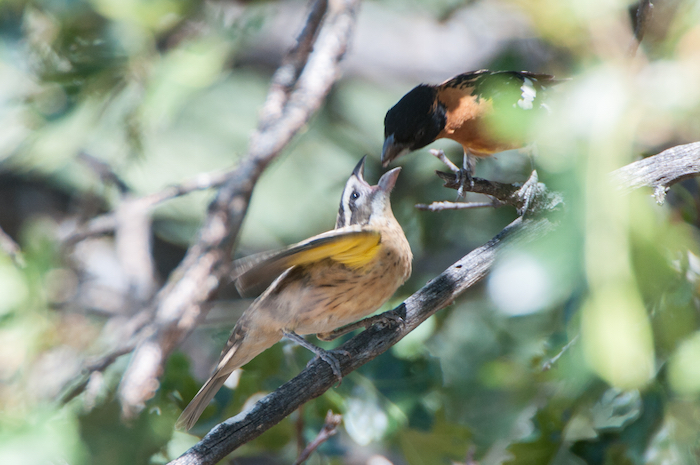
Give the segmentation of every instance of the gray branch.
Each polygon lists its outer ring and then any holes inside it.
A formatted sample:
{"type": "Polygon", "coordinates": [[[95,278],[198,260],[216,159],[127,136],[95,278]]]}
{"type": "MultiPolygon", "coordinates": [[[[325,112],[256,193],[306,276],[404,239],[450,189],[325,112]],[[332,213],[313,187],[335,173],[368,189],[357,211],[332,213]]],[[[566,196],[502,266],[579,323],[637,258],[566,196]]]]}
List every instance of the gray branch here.
{"type": "Polygon", "coordinates": [[[264,170],[319,108],[330,88],[339,76],[338,64],[345,52],[353,28],[359,0],[334,1],[318,0],[314,3],[306,26],[298,39],[298,43],[273,79],[273,85],[256,132],[252,135],[248,154],[225,182],[209,207],[209,212],[195,244],[191,246],[181,264],[171,275],[169,281],[155,297],[153,321],[141,333],[131,361],[122,379],[118,392],[124,415],[130,417],[139,413],[158,387],[158,379],[165,361],[174,348],[187,336],[207,310],[205,304],[213,295],[227,271],[232,248],[243,221],[254,185],[264,170]],[[280,85],[284,90],[278,99],[280,85]]]}
{"type": "MultiPolygon", "coordinates": [[[[539,237],[553,229],[554,225],[546,218],[526,219],[520,217],[485,245],[469,253],[407,299],[392,312],[404,319],[404,323],[385,327],[373,326],[341,345],[336,353],[344,376],[385,352],[429,317],[452,303],[456,297],[484,277],[490,269],[497,255],[504,247],[539,237]]],[[[279,422],[306,402],[319,396],[338,382],[329,365],[319,359],[315,359],[297,376],[261,400],[250,410],[240,414],[216,426],[197,444],[171,463],[171,465],[198,465],[215,464],[238,447],[258,436],[279,422]]]]}
{"type": "MultiPolygon", "coordinates": [[[[555,228],[555,224],[544,216],[520,216],[485,245],[472,251],[416,292],[391,312],[404,319],[404,324],[383,327],[373,326],[354,337],[339,347],[338,357],[342,374],[346,375],[385,352],[429,317],[449,305],[461,294],[488,274],[497,256],[503,249],[542,237],[555,228]]],[[[305,403],[321,395],[333,386],[337,381],[329,365],[316,358],[297,376],[260,400],[251,410],[239,414],[216,426],[197,444],[173,461],[170,465],[203,465],[216,463],[237,448],[258,436],[282,420],[305,403]]],[[[700,173],[700,142],[669,149],[657,155],[629,165],[611,174],[626,188],[631,189],[647,186],[670,185],[680,180],[700,173]]],[[[509,188],[504,185],[493,187],[475,181],[491,194],[500,192],[510,198],[520,186],[509,188]]],[[[550,194],[541,192],[542,199],[549,198],[550,194]]]]}
{"type": "Polygon", "coordinates": [[[700,141],[670,148],[656,155],[635,162],[613,171],[611,175],[615,182],[625,191],[629,191],[643,187],[651,187],[658,202],[663,203],[667,191],[673,184],[695,176],[700,172],[700,141]]]}

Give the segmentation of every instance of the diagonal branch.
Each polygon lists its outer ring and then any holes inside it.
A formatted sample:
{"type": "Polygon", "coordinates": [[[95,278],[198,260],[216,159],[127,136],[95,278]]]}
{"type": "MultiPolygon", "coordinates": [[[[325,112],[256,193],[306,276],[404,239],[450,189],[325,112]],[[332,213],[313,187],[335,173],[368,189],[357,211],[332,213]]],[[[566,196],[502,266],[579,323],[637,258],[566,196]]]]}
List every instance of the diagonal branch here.
{"type": "MultiPolygon", "coordinates": [[[[342,373],[346,375],[383,353],[417,327],[430,316],[449,305],[465,290],[486,276],[498,253],[505,247],[542,236],[555,227],[547,218],[527,219],[520,217],[485,245],[468,254],[407,299],[393,311],[404,319],[404,324],[384,327],[373,326],[341,345],[336,353],[349,355],[337,355],[342,373]]],[[[319,359],[314,359],[300,374],[258,402],[251,410],[242,413],[216,426],[197,444],[176,460],[172,461],[171,465],[203,465],[216,463],[241,445],[255,438],[290,414],[306,402],[319,396],[332,387],[337,381],[329,365],[319,359]]]]}
{"type": "Polygon", "coordinates": [[[328,1],[318,0],[312,6],[310,18],[288,60],[281,67],[293,70],[289,79],[275,74],[272,95],[280,82],[289,90],[280,98],[267,98],[258,127],[251,138],[248,154],[231,174],[210,205],[208,215],[195,243],[191,246],[181,264],[172,274],[169,281],[154,299],[154,321],[142,331],[141,340],[123,377],[119,389],[119,396],[125,416],[133,416],[139,412],[158,387],[157,379],[169,354],[190,332],[206,311],[203,305],[212,297],[227,270],[231,250],[240,229],[254,185],[263,171],[319,108],[330,88],[340,74],[338,64],[344,54],[354,26],[359,0],[328,1]]]}
{"type": "MultiPolygon", "coordinates": [[[[131,199],[131,207],[139,211],[150,211],[163,202],[200,190],[206,190],[220,187],[230,178],[233,171],[223,172],[201,173],[190,179],[175,185],[168,186],[157,192],[131,199]]],[[[90,237],[113,233],[118,226],[116,212],[112,211],[96,217],[77,228],[63,239],[63,244],[70,247],[90,237]]]]}
{"type": "Polygon", "coordinates": [[[295,462],[294,465],[299,465],[307,460],[310,456],[319,446],[337,433],[337,428],[340,424],[342,420],[342,416],[339,414],[334,414],[330,409],[327,413],[323,427],[314,440],[304,448],[295,462]]]}
{"type": "Polygon", "coordinates": [[[695,176],[700,172],[700,142],[686,144],[672,147],[657,154],[627,165],[612,172],[611,175],[614,180],[623,190],[628,191],[643,187],[650,187],[654,189],[654,194],[660,205],[664,201],[666,192],[673,184],[695,176]]]}
{"type": "MultiPolygon", "coordinates": [[[[557,226],[548,219],[541,216],[521,216],[483,246],[472,251],[407,299],[391,312],[404,319],[404,324],[384,327],[373,326],[354,337],[339,347],[338,358],[343,376],[348,374],[386,351],[432,315],[450,304],[462,293],[487,275],[497,256],[503,249],[542,237],[557,226]]],[[[173,465],[204,465],[216,463],[241,445],[253,439],[282,420],[305,403],[321,395],[335,384],[336,380],[329,365],[316,358],[297,376],[260,400],[251,410],[243,412],[213,428],[202,440],[170,464],[173,465]]],[[[612,173],[624,188],[632,189],[644,186],[669,185],[687,177],[700,174],[700,142],[672,148],[652,157],[631,164],[612,173]]]]}
{"type": "Polygon", "coordinates": [[[15,265],[23,269],[26,265],[21,249],[17,243],[0,227],[0,250],[7,254],[13,261],[15,265]]]}

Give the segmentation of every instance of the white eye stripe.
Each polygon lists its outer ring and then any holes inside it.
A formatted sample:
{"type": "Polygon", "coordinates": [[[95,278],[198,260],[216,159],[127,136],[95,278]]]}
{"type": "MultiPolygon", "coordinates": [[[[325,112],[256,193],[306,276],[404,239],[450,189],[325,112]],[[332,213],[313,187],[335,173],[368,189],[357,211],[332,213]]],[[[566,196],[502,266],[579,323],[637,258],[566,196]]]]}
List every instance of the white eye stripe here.
{"type": "Polygon", "coordinates": [[[342,224],[338,223],[339,226],[347,226],[353,224],[353,216],[357,209],[357,206],[355,205],[354,198],[359,198],[359,195],[353,198],[353,195],[361,191],[358,187],[362,187],[361,185],[357,186],[358,182],[355,178],[351,178],[346,185],[341,198],[340,215],[342,215],[342,224]]]}

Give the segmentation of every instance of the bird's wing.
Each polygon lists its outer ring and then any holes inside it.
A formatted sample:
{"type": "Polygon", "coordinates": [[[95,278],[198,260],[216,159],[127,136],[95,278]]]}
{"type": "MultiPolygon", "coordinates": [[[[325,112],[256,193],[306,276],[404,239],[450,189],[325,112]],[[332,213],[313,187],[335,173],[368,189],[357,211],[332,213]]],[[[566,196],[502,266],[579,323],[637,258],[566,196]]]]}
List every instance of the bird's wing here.
{"type": "Polygon", "coordinates": [[[503,106],[509,107],[521,100],[534,99],[537,91],[556,85],[563,80],[556,80],[553,75],[523,71],[499,71],[479,70],[458,75],[446,81],[438,86],[439,91],[447,89],[460,89],[467,95],[476,95],[479,99],[484,98],[492,101],[495,107],[503,106]],[[527,87],[532,89],[532,96],[528,95],[527,87]]]}
{"type": "Polygon", "coordinates": [[[240,294],[245,297],[254,296],[260,293],[265,289],[285,270],[296,265],[308,265],[326,259],[330,259],[352,268],[358,268],[369,262],[379,251],[380,235],[378,231],[369,230],[355,226],[329,231],[278,251],[262,253],[239,259],[233,263],[233,278],[240,294]]]}

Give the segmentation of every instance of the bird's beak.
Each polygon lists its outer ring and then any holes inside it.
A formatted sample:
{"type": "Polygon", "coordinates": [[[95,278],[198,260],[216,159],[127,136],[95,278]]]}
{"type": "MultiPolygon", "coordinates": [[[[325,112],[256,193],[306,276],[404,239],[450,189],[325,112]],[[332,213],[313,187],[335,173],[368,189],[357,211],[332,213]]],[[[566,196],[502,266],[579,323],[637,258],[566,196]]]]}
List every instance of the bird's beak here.
{"type": "Polygon", "coordinates": [[[386,193],[390,193],[395,185],[396,181],[402,168],[398,167],[391,170],[386,173],[379,179],[378,184],[379,189],[386,193]]]}
{"type": "Polygon", "coordinates": [[[394,134],[390,134],[385,140],[383,145],[383,149],[381,157],[382,166],[386,167],[391,161],[400,156],[408,152],[408,147],[402,144],[396,144],[395,141],[394,134]]]}
{"type": "Polygon", "coordinates": [[[362,157],[362,158],[358,163],[354,169],[352,173],[355,176],[359,179],[363,181],[364,181],[364,169],[366,157],[366,155],[362,157]]]}

